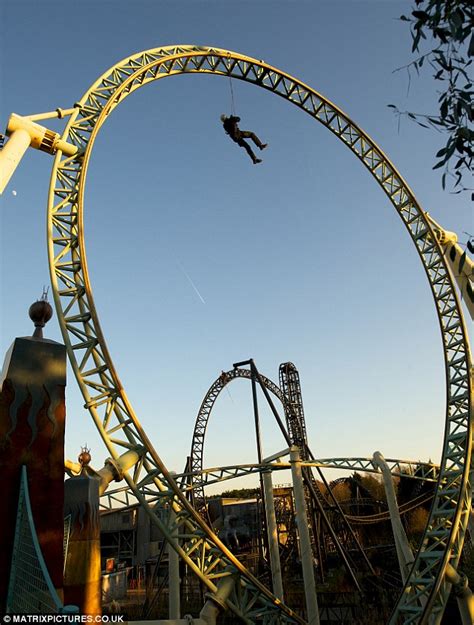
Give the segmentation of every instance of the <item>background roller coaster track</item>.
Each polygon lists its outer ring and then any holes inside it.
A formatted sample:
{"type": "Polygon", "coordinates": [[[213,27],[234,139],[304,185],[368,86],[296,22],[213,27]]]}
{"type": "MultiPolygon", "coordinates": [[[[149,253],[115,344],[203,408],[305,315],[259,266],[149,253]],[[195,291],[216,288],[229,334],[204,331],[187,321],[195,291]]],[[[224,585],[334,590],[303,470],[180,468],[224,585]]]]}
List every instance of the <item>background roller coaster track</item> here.
{"type": "MultiPolygon", "coordinates": [[[[213,383],[203,399],[195,422],[190,455],[190,467],[194,471],[202,475],[205,436],[212,411],[217,399],[227,384],[237,379],[247,379],[259,384],[288,446],[295,444],[299,447],[303,462],[313,456],[306,442],[303,407],[300,391],[298,405],[290,401],[287,393],[273,382],[258,371],[252,359],[243,363],[234,364],[234,369],[222,373],[213,383]],[[269,391],[281,402],[285,413],[287,426],[286,428],[276,409],[270,396],[269,391]],[[250,369],[242,368],[241,364],[248,364],[250,369]],[[292,436],[296,430],[300,436],[292,436]]],[[[305,487],[308,515],[313,531],[315,556],[320,563],[320,571],[323,571],[323,558],[316,514],[324,525],[324,530],[337,551],[349,576],[357,590],[361,591],[361,577],[372,576],[372,583],[378,583],[375,572],[354,531],[339,505],[319,467],[316,467],[328,495],[323,494],[320,487],[314,478],[311,468],[304,465],[301,471],[305,487]],[[334,528],[328,515],[329,511],[338,515],[341,527],[346,531],[337,533],[334,528]],[[357,561],[353,558],[357,553],[357,561]]],[[[204,486],[200,486],[199,481],[197,486],[190,491],[190,499],[195,509],[210,523],[204,490],[204,486]]],[[[299,390],[299,376],[293,363],[286,363],[279,368],[291,365],[293,373],[297,374],[299,390]]]]}
{"type": "MultiPolygon", "coordinates": [[[[362,516],[363,515],[346,515],[349,520],[355,524],[369,524],[390,521],[390,513],[386,511],[380,513],[362,516]]],[[[426,503],[427,503],[433,499],[433,494],[424,494],[410,500],[400,505],[399,510],[401,515],[405,514],[426,503]]],[[[357,506],[357,499],[351,501],[357,506]]]]}
{"type": "Polygon", "coordinates": [[[145,433],[128,400],[110,356],[95,307],[87,266],[83,222],[84,196],[87,170],[97,134],[109,115],[127,96],[148,83],[181,74],[209,74],[243,80],[282,97],[325,126],[349,148],[370,172],[396,210],[416,248],[430,285],[440,326],[446,374],[446,418],[439,479],[423,540],[405,587],[396,604],[390,623],[426,623],[430,616],[439,623],[450,589],[444,574],[447,564],[458,565],[471,506],[469,485],[472,445],[472,388],[470,378],[471,361],[466,330],[458,297],[435,235],[428,220],[405,181],[377,145],[349,117],[323,96],[297,79],[262,61],[231,51],[199,46],[169,46],[138,53],[123,60],[102,75],[77,103],[63,134],[63,139],[78,147],[76,156],[66,157],[58,150],[53,166],[48,203],[48,245],[51,279],[56,310],[71,364],[91,415],[112,457],[116,458],[125,450],[144,447],[140,462],[124,478],[151,518],[169,540],[177,525],[180,529],[181,542],[177,551],[212,593],[222,577],[233,576],[237,582],[226,605],[246,622],[301,622],[300,618],[280,602],[248,572],[196,513],[169,473],[145,433]],[[164,524],[147,501],[147,495],[155,497],[155,505],[166,507],[172,505],[176,512],[175,523],[164,524]]]}
{"type": "MultiPolygon", "coordinates": [[[[200,488],[205,487],[226,481],[254,474],[270,467],[272,471],[288,470],[292,467],[289,463],[278,462],[270,464],[260,465],[256,464],[232,465],[225,467],[206,468],[201,472],[187,472],[173,476],[175,480],[186,493],[194,488],[200,488]]],[[[438,465],[427,463],[419,463],[407,460],[385,459],[394,477],[409,477],[416,480],[431,482],[437,482],[438,465]]],[[[381,473],[373,465],[369,458],[338,458],[334,459],[315,459],[314,461],[301,464],[309,467],[318,466],[323,469],[338,469],[355,471],[360,470],[371,473],[381,473]]],[[[101,496],[101,509],[108,510],[123,508],[136,505],[138,501],[132,489],[127,485],[113,489],[109,489],[101,496]]]]}

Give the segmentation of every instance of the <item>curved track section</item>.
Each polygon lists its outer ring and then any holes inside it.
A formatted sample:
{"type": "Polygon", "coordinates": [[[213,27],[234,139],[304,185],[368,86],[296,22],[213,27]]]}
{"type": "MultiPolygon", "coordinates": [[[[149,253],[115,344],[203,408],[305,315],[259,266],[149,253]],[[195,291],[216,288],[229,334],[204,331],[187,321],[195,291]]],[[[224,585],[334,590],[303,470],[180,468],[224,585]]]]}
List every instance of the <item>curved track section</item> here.
{"type": "MultiPolygon", "coordinates": [[[[222,373],[214,382],[209,389],[201,404],[195,423],[192,440],[190,456],[190,466],[192,474],[199,476],[199,481],[195,484],[191,478],[192,487],[191,492],[191,500],[196,511],[205,519],[207,519],[207,510],[204,489],[204,484],[201,478],[203,470],[203,457],[205,437],[207,427],[212,410],[218,397],[227,384],[236,379],[246,379],[251,380],[252,376],[251,370],[237,367],[232,368],[234,369],[222,373]]],[[[266,388],[285,405],[285,399],[281,389],[269,379],[260,374],[261,381],[266,388]]]]}
{"type": "Polygon", "coordinates": [[[77,146],[79,152],[73,157],[64,157],[59,150],[54,161],[48,201],[48,244],[51,279],[56,309],[71,364],[91,415],[112,457],[116,458],[127,449],[143,446],[145,450],[137,467],[124,476],[135,495],[167,538],[179,526],[181,539],[180,555],[211,591],[215,591],[220,578],[233,575],[237,582],[226,605],[247,622],[300,621],[299,617],[283,606],[241,564],[225,547],[196,513],[172,478],[147,437],[129,402],[109,354],[94,303],[87,265],[83,225],[84,196],[87,170],[96,136],[109,115],[127,96],[148,83],[175,75],[201,73],[234,78],[248,82],[286,99],[326,127],[345,144],[371,173],[398,213],[416,247],[430,284],[440,325],[445,362],[447,399],[445,432],[438,485],[423,543],[390,622],[425,623],[431,614],[437,622],[441,617],[450,588],[444,576],[448,561],[456,568],[460,556],[471,505],[469,477],[472,443],[472,391],[469,375],[471,365],[467,335],[458,298],[441,250],[429,223],[411,191],[396,169],[374,142],[346,115],[320,94],[297,79],[263,62],[238,53],[214,48],[190,46],[171,46],[135,54],[115,65],[97,80],[76,105],[77,110],[70,118],[62,138],[77,146]],[[163,523],[153,511],[149,499],[164,507],[172,505],[176,512],[176,522],[163,523]]]}
{"type": "MultiPolygon", "coordinates": [[[[206,468],[199,472],[186,473],[174,476],[176,481],[184,485],[183,490],[187,493],[194,488],[203,489],[208,486],[239,478],[257,474],[263,470],[269,468],[273,471],[287,470],[291,468],[290,462],[279,462],[266,465],[251,464],[243,465],[232,465],[224,467],[206,468]]],[[[439,473],[439,466],[429,463],[419,463],[414,461],[393,459],[385,459],[388,465],[393,477],[409,477],[415,480],[430,482],[437,482],[439,473]]],[[[302,466],[313,467],[324,469],[339,469],[351,471],[359,471],[380,474],[379,469],[373,466],[371,459],[367,458],[337,458],[335,459],[316,459],[310,462],[301,462],[302,466]]],[[[125,508],[137,504],[137,499],[128,485],[113,489],[109,489],[101,496],[100,505],[102,510],[125,508]]]]}
{"type": "MultiPolygon", "coordinates": [[[[346,517],[333,495],[326,480],[320,471],[320,477],[327,489],[329,501],[323,494],[311,470],[303,467],[303,479],[305,486],[305,496],[308,509],[308,518],[315,521],[315,511],[319,513],[319,521],[323,523],[326,533],[338,552],[341,559],[356,588],[361,589],[356,570],[363,574],[369,572],[375,577],[375,572],[346,517]],[[345,532],[336,533],[328,514],[330,510],[337,513],[345,532]],[[355,553],[358,557],[358,561],[353,558],[355,553]]],[[[303,464],[312,455],[307,443],[303,406],[298,372],[293,363],[283,363],[280,367],[280,388],[257,371],[253,360],[246,376],[241,369],[239,377],[256,378],[265,396],[270,389],[283,405],[287,430],[278,416],[277,420],[288,448],[294,444],[300,448],[303,464]],[[282,378],[282,369],[285,370],[282,378]]],[[[190,459],[191,466],[198,474],[202,474],[205,433],[212,409],[219,394],[227,382],[235,378],[223,371],[221,376],[214,382],[201,405],[195,424],[190,459]]],[[[196,510],[211,524],[208,515],[204,487],[198,484],[190,492],[192,502],[196,510]],[[198,496],[193,498],[194,492],[198,496]]],[[[317,557],[321,564],[326,555],[321,547],[324,543],[317,534],[322,534],[322,528],[317,529],[316,521],[312,526],[317,552],[317,557]]],[[[276,410],[272,405],[272,411],[276,410]]]]}

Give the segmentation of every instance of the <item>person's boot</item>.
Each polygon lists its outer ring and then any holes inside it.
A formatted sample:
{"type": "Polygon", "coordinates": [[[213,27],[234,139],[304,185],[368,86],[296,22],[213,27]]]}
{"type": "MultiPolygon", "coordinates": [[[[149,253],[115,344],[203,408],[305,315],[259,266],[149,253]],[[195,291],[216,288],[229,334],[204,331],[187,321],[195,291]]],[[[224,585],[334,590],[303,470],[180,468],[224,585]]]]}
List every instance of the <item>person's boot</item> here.
{"type": "Polygon", "coordinates": [[[257,158],[256,158],[254,159],[253,160],[253,164],[257,164],[262,162],[262,160],[257,158]]]}
{"type": "Polygon", "coordinates": [[[268,143],[264,143],[266,144],[262,144],[258,147],[260,147],[260,151],[261,150],[265,149],[268,145],[268,143]]]}

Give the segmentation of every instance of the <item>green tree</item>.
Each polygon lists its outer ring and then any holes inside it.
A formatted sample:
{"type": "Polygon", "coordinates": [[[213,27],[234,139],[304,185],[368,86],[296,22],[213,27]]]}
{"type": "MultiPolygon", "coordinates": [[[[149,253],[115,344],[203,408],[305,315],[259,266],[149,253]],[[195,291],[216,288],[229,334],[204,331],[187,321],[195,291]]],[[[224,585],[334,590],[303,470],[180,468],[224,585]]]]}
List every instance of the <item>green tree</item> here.
{"type": "Polygon", "coordinates": [[[218,497],[231,498],[238,498],[243,499],[256,497],[260,490],[259,488],[242,488],[238,489],[233,489],[222,492],[218,497]]]}
{"type": "Polygon", "coordinates": [[[474,6],[471,0],[415,0],[415,7],[410,16],[401,15],[400,19],[409,24],[412,38],[412,53],[420,53],[417,58],[399,70],[406,69],[411,78],[411,70],[415,70],[418,75],[423,68],[430,67],[433,71],[433,77],[440,87],[437,112],[433,114],[425,114],[402,111],[395,105],[390,105],[398,116],[407,116],[421,126],[434,128],[442,133],[447,139],[445,144],[437,153],[433,169],[443,168],[442,186],[445,190],[447,177],[451,178],[452,188],[455,193],[470,190],[464,183],[472,168],[474,152],[474,133],[472,126],[474,116],[473,85],[469,72],[474,54],[474,6]]]}

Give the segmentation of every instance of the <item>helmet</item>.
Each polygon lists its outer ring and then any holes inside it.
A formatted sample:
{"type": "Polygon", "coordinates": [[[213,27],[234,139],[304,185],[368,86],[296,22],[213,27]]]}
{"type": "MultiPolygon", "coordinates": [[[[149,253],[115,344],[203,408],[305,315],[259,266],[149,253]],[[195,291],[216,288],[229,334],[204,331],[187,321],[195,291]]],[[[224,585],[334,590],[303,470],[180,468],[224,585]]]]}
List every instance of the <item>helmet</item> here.
{"type": "Polygon", "coordinates": [[[223,113],[220,117],[220,119],[223,123],[225,121],[226,117],[225,113],[224,115],[223,113]]]}

